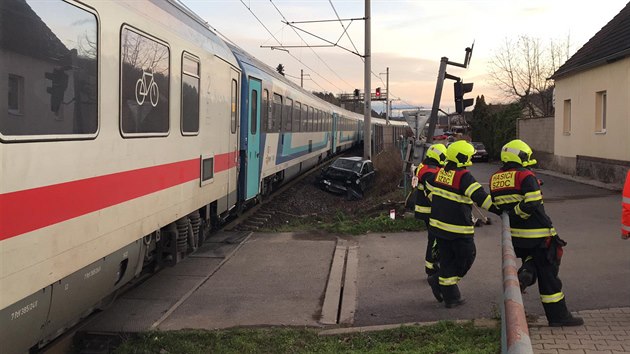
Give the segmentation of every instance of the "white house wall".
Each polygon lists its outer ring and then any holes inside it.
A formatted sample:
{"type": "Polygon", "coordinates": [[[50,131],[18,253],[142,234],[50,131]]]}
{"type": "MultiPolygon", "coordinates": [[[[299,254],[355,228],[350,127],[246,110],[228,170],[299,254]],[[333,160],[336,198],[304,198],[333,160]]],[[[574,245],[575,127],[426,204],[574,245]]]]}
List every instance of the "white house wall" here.
{"type": "Polygon", "coordinates": [[[557,161],[564,172],[571,172],[576,170],[576,161],[578,155],[590,157],[630,162],[630,57],[616,62],[600,66],[568,76],[555,79],[555,137],[554,150],[557,161]],[[601,91],[606,91],[607,99],[606,127],[605,132],[596,132],[596,94],[601,91]],[[571,100],[571,125],[570,132],[566,133],[563,129],[564,119],[564,100],[571,100]]]}

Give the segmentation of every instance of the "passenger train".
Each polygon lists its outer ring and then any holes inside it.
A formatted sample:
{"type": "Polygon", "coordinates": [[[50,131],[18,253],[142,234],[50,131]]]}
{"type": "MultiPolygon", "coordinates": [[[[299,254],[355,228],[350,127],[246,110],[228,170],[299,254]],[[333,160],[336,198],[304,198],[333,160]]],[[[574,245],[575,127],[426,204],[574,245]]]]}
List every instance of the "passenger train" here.
{"type": "MultiPolygon", "coordinates": [[[[211,228],[219,226],[225,217],[257,201],[285,181],[306,171],[326,159],[363,141],[363,117],[330,104],[310,94],[236,46],[226,44],[199,17],[175,0],[111,1],[89,0],[3,0],[0,4],[0,98],[0,176],[0,353],[20,353],[45,345],[89,313],[111,301],[116,291],[148,267],[173,266],[202,243],[211,228]]],[[[372,119],[374,147],[403,134],[407,124],[372,119]]]]}

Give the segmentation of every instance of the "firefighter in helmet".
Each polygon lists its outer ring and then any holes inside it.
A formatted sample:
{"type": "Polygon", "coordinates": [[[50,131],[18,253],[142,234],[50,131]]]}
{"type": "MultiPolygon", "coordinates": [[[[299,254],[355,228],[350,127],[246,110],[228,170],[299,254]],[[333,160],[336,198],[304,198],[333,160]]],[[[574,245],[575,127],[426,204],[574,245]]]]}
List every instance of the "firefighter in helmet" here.
{"type": "Polygon", "coordinates": [[[522,259],[523,263],[518,272],[518,277],[522,292],[528,286],[533,285],[537,278],[540,296],[547,319],[550,326],[578,326],[584,324],[582,319],[571,315],[567,308],[561,282],[558,276],[559,268],[565,242],[559,238],[549,216],[545,213],[539,181],[529,167],[535,164],[536,160],[531,159],[532,149],[524,142],[517,139],[509,142],[501,148],[501,159],[504,164],[490,179],[490,189],[494,204],[509,214],[510,228],[516,256],[522,259]]]}
{"type": "Polygon", "coordinates": [[[447,163],[427,183],[428,194],[432,201],[429,222],[429,230],[437,239],[440,266],[438,274],[432,275],[427,279],[437,300],[444,301],[446,308],[457,307],[466,301],[462,298],[457,284],[465,275],[471,267],[476,257],[476,249],[474,241],[474,226],[472,220],[472,204],[475,203],[485,209],[498,214],[500,210],[493,205],[491,198],[465,167],[473,165],[471,159],[475,152],[474,147],[466,141],[460,140],[449,145],[446,152],[447,163]]]}
{"type": "MultiPolygon", "coordinates": [[[[417,188],[415,204],[415,215],[416,219],[423,220],[428,229],[429,219],[431,212],[431,203],[427,196],[426,189],[426,181],[433,178],[438,171],[440,167],[446,163],[446,147],[442,144],[433,144],[428,149],[425,158],[417,168],[412,184],[417,188]]],[[[437,261],[437,246],[434,235],[428,230],[428,239],[425,255],[425,271],[428,276],[437,273],[439,265],[437,261]]]]}

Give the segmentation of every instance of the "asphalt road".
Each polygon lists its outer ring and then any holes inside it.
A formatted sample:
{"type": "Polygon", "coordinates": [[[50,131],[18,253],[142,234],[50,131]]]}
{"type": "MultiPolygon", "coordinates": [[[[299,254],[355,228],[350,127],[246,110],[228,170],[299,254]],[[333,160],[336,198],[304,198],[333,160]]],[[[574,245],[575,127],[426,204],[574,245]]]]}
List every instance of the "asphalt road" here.
{"type": "MultiPolygon", "coordinates": [[[[446,309],[434,300],[426,283],[423,267],[423,258],[426,232],[386,235],[366,235],[359,238],[359,304],[355,319],[355,325],[375,325],[406,322],[497,317],[502,293],[501,273],[500,220],[496,215],[489,214],[493,224],[477,228],[475,237],[477,250],[477,258],[470,271],[459,284],[463,297],[468,300],[464,306],[454,309],[446,309]]],[[[545,207],[561,237],[568,242],[560,271],[568,306],[571,311],[630,306],[630,241],[620,240],[620,193],[538,173],[544,184],[542,188],[545,207]]],[[[544,315],[536,284],[522,296],[528,315],[544,315]]],[[[477,163],[469,169],[487,191],[489,176],[500,167],[494,164],[477,163]]]]}

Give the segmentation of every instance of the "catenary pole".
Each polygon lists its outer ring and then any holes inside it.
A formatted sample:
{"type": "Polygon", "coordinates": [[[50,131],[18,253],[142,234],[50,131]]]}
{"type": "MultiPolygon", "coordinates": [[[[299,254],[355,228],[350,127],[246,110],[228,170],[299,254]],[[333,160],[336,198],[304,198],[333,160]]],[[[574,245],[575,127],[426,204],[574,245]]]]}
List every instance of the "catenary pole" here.
{"type": "Polygon", "coordinates": [[[371,38],[370,15],[370,0],[365,0],[365,40],[364,75],[364,99],[365,103],[364,110],[364,148],[363,157],[366,159],[371,159],[371,76],[370,78],[371,70],[371,38]]]}
{"type": "Polygon", "coordinates": [[[386,125],[388,125],[390,124],[389,119],[390,118],[389,115],[389,67],[387,67],[386,70],[386,92],[385,107],[386,121],[386,125]]]}

